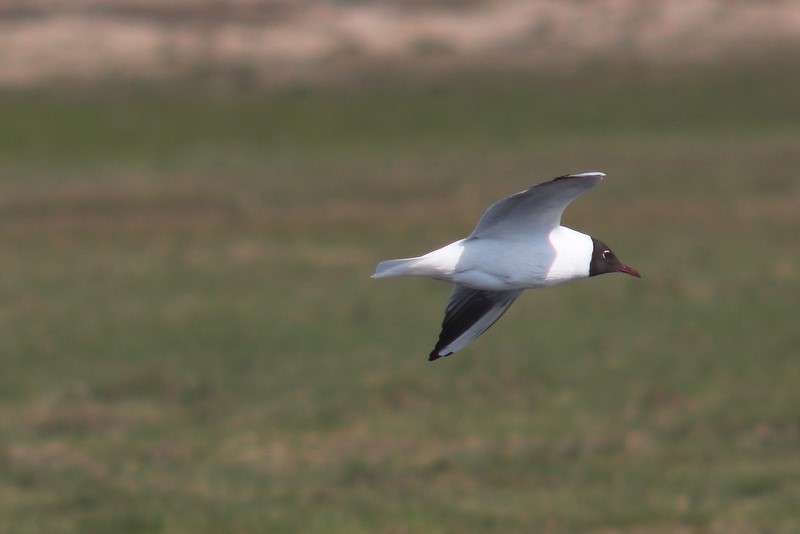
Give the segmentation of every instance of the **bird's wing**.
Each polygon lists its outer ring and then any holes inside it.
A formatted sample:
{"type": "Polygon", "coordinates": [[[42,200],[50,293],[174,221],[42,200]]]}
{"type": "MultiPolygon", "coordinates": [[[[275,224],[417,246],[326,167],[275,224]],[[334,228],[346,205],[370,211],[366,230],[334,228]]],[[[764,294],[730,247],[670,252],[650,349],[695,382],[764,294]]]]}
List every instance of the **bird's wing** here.
{"type": "Polygon", "coordinates": [[[563,211],[571,201],[598,184],[605,175],[600,172],[587,172],[578,174],[565,175],[531,187],[526,190],[502,199],[489,207],[479,220],[469,238],[512,238],[516,236],[529,236],[533,233],[548,233],[559,225],[563,211]]]}
{"type": "Polygon", "coordinates": [[[435,360],[442,356],[446,356],[462,348],[489,328],[500,318],[522,292],[522,290],[508,291],[491,291],[474,289],[456,284],[447,305],[440,335],[437,343],[429,357],[429,361],[435,360]]]}

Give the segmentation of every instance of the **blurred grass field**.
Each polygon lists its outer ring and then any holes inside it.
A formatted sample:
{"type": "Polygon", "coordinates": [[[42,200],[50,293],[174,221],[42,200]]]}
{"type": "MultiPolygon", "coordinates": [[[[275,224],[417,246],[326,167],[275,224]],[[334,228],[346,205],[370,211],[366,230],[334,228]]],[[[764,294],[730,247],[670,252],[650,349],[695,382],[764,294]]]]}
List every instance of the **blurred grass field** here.
{"type": "Polygon", "coordinates": [[[569,75],[466,74],[433,82],[230,93],[185,89],[101,88],[4,92],[0,104],[0,533],[148,532],[596,532],[795,532],[800,530],[800,233],[800,70],[768,65],[754,68],[676,69],[657,76],[626,67],[569,75]],[[465,235],[490,201],[561,174],[597,169],[609,174],[603,185],[568,208],[564,223],[606,241],[644,277],[606,276],[524,295],[496,326],[458,355],[430,364],[425,359],[439,331],[448,285],[421,279],[370,280],[378,260],[418,254],[465,235]]]}

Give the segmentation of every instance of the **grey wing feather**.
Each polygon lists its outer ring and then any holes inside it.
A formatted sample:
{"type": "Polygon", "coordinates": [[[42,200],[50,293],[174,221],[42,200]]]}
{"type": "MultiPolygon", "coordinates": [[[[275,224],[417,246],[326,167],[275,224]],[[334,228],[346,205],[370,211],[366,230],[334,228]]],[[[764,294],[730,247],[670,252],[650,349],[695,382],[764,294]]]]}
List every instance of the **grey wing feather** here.
{"type": "Polygon", "coordinates": [[[507,238],[517,235],[528,235],[532,232],[539,231],[546,233],[560,225],[562,213],[570,202],[599,183],[605,175],[599,171],[561,176],[550,181],[533,186],[526,190],[502,199],[489,207],[479,220],[470,238],[496,237],[507,238]]]}
{"type": "Polygon", "coordinates": [[[523,291],[491,291],[474,289],[456,285],[447,304],[441,332],[437,344],[429,356],[429,360],[435,360],[442,356],[446,356],[460,349],[479,336],[495,323],[505,312],[523,291]]]}

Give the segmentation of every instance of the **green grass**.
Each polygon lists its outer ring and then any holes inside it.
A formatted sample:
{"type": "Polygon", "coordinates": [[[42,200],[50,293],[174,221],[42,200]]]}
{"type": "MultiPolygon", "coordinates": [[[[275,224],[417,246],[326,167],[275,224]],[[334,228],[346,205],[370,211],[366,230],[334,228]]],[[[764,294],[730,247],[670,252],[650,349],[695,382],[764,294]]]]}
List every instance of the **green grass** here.
{"type": "Polygon", "coordinates": [[[800,155],[797,150],[799,105],[794,71],[677,71],[657,77],[613,69],[591,77],[469,76],[432,85],[374,86],[238,95],[163,91],[7,93],[0,103],[0,303],[0,532],[791,532],[800,530],[800,330],[797,326],[800,288],[800,155]],[[466,234],[489,201],[565,172],[604,169],[609,179],[567,211],[564,223],[597,235],[643,273],[642,281],[610,275],[525,295],[493,329],[456,356],[428,364],[449,288],[422,279],[369,280],[376,261],[423,252],[466,234]]]}

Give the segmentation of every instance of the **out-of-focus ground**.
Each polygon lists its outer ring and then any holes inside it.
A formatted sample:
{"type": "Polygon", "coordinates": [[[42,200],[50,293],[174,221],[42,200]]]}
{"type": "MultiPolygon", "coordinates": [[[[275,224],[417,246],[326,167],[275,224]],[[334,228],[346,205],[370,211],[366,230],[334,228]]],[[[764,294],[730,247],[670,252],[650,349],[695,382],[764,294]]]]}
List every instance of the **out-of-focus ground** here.
{"type": "Polygon", "coordinates": [[[393,2],[254,0],[76,0],[60,2],[49,0],[5,0],[0,6],[0,86],[24,86],[56,80],[90,81],[111,78],[157,80],[223,72],[227,80],[272,84],[350,80],[380,69],[407,69],[418,74],[443,72],[458,66],[543,66],[567,68],[590,61],[620,60],[671,63],[701,63],[727,59],[757,58],[800,48],[800,2],[789,0],[757,1],[735,0],[604,0],[582,1],[514,0],[484,2],[448,0],[404,0],[393,2]]]}
{"type": "Polygon", "coordinates": [[[44,1],[0,0],[0,534],[392,533],[787,534],[800,532],[800,330],[797,325],[800,284],[800,70],[798,66],[798,1],[333,2],[44,1]],[[422,279],[371,280],[379,260],[422,253],[467,234],[489,202],[556,175],[593,169],[607,172],[607,181],[565,211],[565,225],[600,237],[644,277],[604,276],[523,295],[495,327],[455,356],[428,363],[450,287],[422,279]]]}

